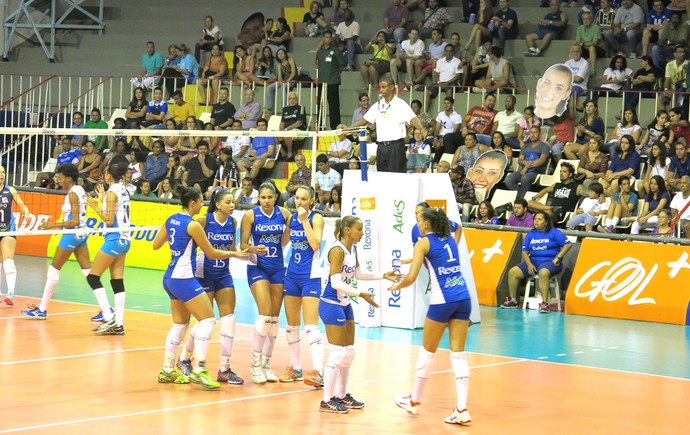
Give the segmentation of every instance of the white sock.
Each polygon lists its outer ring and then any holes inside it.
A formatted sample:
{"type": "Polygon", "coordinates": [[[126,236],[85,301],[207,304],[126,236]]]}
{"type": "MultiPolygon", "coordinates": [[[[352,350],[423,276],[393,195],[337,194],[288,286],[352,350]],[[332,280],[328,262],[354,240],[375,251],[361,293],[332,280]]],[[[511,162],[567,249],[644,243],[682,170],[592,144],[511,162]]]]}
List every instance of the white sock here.
{"type": "Polygon", "coordinates": [[[194,358],[195,356],[196,366],[195,371],[200,371],[206,368],[206,357],[208,350],[210,338],[211,338],[216,321],[214,317],[201,320],[197,323],[197,331],[194,339],[195,343],[194,358]]]}
{"type": "Polygon", "coordinates": [[[14,260],[15,259],[9,258],[4,260],[2,264],[4,269],[7,286],[7,293],[11,295],[15,294],[16,276],[16,268],[14,260]]]}
{"type": "Polygon", "coordinates": [[[163,369],[169,374],[174,368],[181,340],[183,339],[189,324],[173,324],[166,339],[166,349],[163,369]]]}
{"type": "Polygon", "coordinates": [[[120,292],[115,294],[114,293],[115,315],[116,322],[118,326],[123,326],[125,307],[125,298],[126,292],[120,292]]]}
{"type": "Polygon", "coordinates": [[[287,325],[286,330],[286,336],[289,347],[291,364],[295,370],[301,370],[301,347],[300,326],[287,325]]]}
{"type": "Polygon", "coordinates": [[[220,337],[220,371],[226,371],[230,369],[230,361],[234,339],[235,323],[235,318],[234,314],[229,314],[221,318],[220,337]]]}
{"type": "Polygon", "coordinates": [[[349,377],[350,367],[349,365],[347,366],[339,368],[339,377],[338,375],[335,391],[335,395],[339,398],[344,398],[347,393],[347,385],[349,377]]]}
{"type": "Polygon", "coordinates": [[[189,332],[189,336],[183,348],[183,350],[180,356],[180,359],[185,360],[191,360],[193,354],[195,349],[195,339],[199,323],[193,325],[189,332]]]}
{"type": "Polygon", "coordinates": [[[269,332],[271,323],[271,317],[267,316],[259,315],[255,321],[254,336],[253,352],[261,354],[263,350],[266,337],[269,332]]]}
{"type": "Polygon", "coordinates": [[[57,286],[58,285],[60,270],[56,269],[51,264],[48,268],[47,277],[43,292],[42,299],[39,305],[39,309],[42,311],[46,311],[48,306],[49,301],[51,300],[57,286]]]}
{"type": "Polygon", "coordinates": [[[102,287],[94,290],[94,294],[102,312],[102,315],[105,322],[109,321],[113,318],[113,314],[111,312],[111,307],[109,303],[105,289],[102,287]]]}
{"type": "Polygon", "coordinates": [[[604,226],[608,227],[609,226],[612,224],[612,219],[607,217],[607,218],[604,219],[604,226]]]}
{"type": "Polygon", "coordinates": [[[618,217],[613,217],[611,223],[614,227],[617,226],[620,220],[620,218],[618,217]]]}
{"type": "Polygon", "coordinates": [[[324,350],[323,337],[317,325],[305,325],[305,330],[310,347],[312,356],[312,368],[320,373],[322,372],[323,368],[324,350]]]}
{"type": "Polygon", "coordinates": [[[435,354],[428,351],[422,347],[420,350],[416,364],[415,380],[413,385],[413,389],[411,395],[411,400],[415,402],[421,402],[421,396],[426,383],[430,375],[432,364],[435,354]]]}
{"type": "Polygon", "coordinates": [[[270,317],[270,328],[266,337],[262,354],[269,358],[273,355],[272,354],[277,336],[278,332],[278,317],[270,317]]]}
{"type": "Polygon", "coordinates": [[[456,408],[460,411],[467,409],[467,400],[469,389],[469,367],[467,361],[465,352],[452,352],[451,350],[450,355],[451,363],[455,374],[455,378],[457,398],[456,408]]]}
{"type": "Polygon", "coordinates": [[[334,391],[340,374],[340,366],[346,355],[346,348],[342,346],[330,345],[330,352],[328,360],[324,369],[323,380],[324,384],[323,393],[323,402],[329,402],[334,395],[334,391]]]}

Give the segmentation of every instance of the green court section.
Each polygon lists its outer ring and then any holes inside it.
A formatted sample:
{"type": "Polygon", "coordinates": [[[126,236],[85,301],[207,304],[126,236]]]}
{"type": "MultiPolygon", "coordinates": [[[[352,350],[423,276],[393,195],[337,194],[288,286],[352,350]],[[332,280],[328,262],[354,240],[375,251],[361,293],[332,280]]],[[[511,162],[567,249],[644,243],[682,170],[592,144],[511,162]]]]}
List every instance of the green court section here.
{"type": "MultiPolygon", "coordinates": [[[[584,366],[644,373],[690,379],[690,327],[554,313],[542,314],[532,310],[510,310],[481,306],[482,323],[470,326],[466,351],[584,366]]],[[[169,314],[169,300],[161,285],[163,272],[136,268],[126,268],[125,277],[128,309],[169,314]]],[[[41,298],[47,266],[50,260],[36,257],[18,256],[16,260],[18,272],[17,294],[41,298]]],[[[95,305],[95,300],[75,261],[69,261],[62,270],[59,284],[54,299],[95,305]]],[[[389,342],[422,345],[422,330],[407,330],[391,328],[358,328],[357,337],[389,342]]],[[[238,323],[253,324],[258,314],[246,281],[236,281],[237,305],[235,311],[238,323]]],[[[449,344],[446,336],[439,347],[448,350],[449,344]]],[[[108,274],[103,277],[103,284],[110,289],[108,274]]],[[[288,350],[280,340],[278,349],[288,350]]],[[[281,316],[281,327],[285,327],[285,318],[281,316]]],[[[48,307],[48,322],[51,316],[48,307]]]]}

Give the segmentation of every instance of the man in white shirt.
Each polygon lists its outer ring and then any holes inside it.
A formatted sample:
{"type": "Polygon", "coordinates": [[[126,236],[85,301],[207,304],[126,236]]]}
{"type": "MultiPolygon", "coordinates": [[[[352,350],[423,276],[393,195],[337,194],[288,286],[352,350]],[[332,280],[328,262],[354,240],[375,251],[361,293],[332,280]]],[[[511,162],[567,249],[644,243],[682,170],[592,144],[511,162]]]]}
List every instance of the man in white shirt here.
{"type": "Polygon", "coordinates": [[[338,38],[340,44],[344,43],[347,54],[347,64],[346,71],[354,71],[355,61],[355,55],[362,53],[362,48],[358,40],[360,31],[360,26],[358,22],[354,21],[354,14],[351,9],[346,9],[344,13],[345,21],[338,24],[335,30],[336,37],[338,38]]]}
{"type": "MultiPolygon", "coordinates": [[[[347,137],[347,133],[342,133],[336,137],[338,138],[330,146],[327,152],[328,159],[330,164],[343,163],[347,162],[347,158],[348,159],[352,152],[352,143],[347,137]]],[[[339,129],[344,129],[347,127],[345,125],[341,124],[336,127],[339,129]]]]}
{"type": "Polygon", "coordinates": [[[572,89],[569,106],[572,118],[575,118],[575,111],[578,97],[587,93],[587,85],[590,73],[589,72],[589,62],[582,57],[582,50],[581,46],[577,44],[573,44],[570,48],[569,55],[569,59],[564,63],[573,73],[572,89]]]}
{"type": "Polygon", "coordinates": [[[430,99],[436,97],[440,91],[444,91],[447,97],[451,97],[454,87],[458,85],[461,81],[463,70],[461,61],[454,56],[454,47],[447,44],[444,48],[444,56],[436,62],[432,75],[432,83],[437,86],[428,87],[426,91],[427,107],[430,105],[430,99]]]}
{"type": "MultiPolygon", "coordinates": [[[[674,218],[681,212],[681,215],[676,225],[676,229],[680,225],[682,225],[682,236],[686,238],[690,238],[690,206],[687,205],[690,203],[690,176],[683,176],[680,180],[680,192],[676,193],[673,198],[670,205],[671,211],[674,218]]],[[[675,234],[679,234],[679,230],[676,230],[675,234]]]]}
{"type": "Polygon", "coordinates": [[[235,205],[242,204],[251,204],[253,205],[258,203],[258,191],[254,188],[253,183],[253,179],[249,177],[245,177],[241,183],[241,189],[238,189],[235,194],[235,205]]]}
{"type": "MultiPolygon", "coordinates": [[[[239,136],[229,136],[226,140],[225,146],[232,149],[232,157],[236,164],[245,157],[246,153],[250,146],[251,142],[248,136],[237,135],[239,136]]],[[[233,121],[231,130],[238,131],[242,131],[242,122],[238,119],[233,121]]]]}
{"type": "Polygon", "coordinates": [[[602,32],[605,39],[610,45],[614,52],[620,53],[625,52],[621,43],[627,42],[630,54],[630,58],[637,58],[637,44],[642,35],[645,22],[645,14],[641,7],[632,0],[622,0],[621,6],[617,9],[611,30],[605,30],[602,32]]]}
{"type": "Polygon", "coordinates": [[[420,75],[423,61],[424,43],[419,37],[419,33],[417,29],[412,29],[409,33],[409,39],[402,42],[398,48],[396,55],[390,62],[390,71],[393,85],[398,88],[398,94],[403,90],[398,86],[398,68],[407,72],[405,86],[411,86],[414,78],[420,75]]]}
{"type": "Polygon", "coordinates": [[[424,54],[424,58],[421,69],[421,74],[416,76],[413,82],[422,86],[427,76],[432,75],[433,69],[436,62],[445,56],[445,49],[448,44],[447,42],[443,40],[443,35],[439,29],[434,29],[431,34],[431,41],[428,46],[427,50],[424,54]]]}
{"type": "Polygon", "coordinates": [[[450,152],[450,148],[446,151],[445,149],[444,138],[446,134],[454,133],[458,133],[462,125],[462,116],[457,113],[454,109],[454,98],[449,96],[444,99],[444,110],[440,112],[435,119],[434,126],[434,136],[433,147],[435,155],[434,156],[435,161],[440,161],[441,156],[446,152],[450,152]]]}
{"type": "Polygon", "coordinates": [[[331,195],[331,191],[334,187],[342,184],[342,179],[338,171],[331,168],[328,161],[328,157],[324,154],[318,155],[316,160],[317,168],[318,169],[315,175],[315,189],[320,199],[322,204],[327,203],[331,195]]]}
{"type": "Polygon", "coordinates": [[[493,120],[492,133],[498,131],[502,133],[508,145],[515,149],[519,149],[520,145],[518,135],[522,130],[519,126],[519,122],[523,119],[523,114],[515,110],[516,98],[514,95],[509,95],[505,97],[504,104],[505,110],[497,113],[493,120]]]}

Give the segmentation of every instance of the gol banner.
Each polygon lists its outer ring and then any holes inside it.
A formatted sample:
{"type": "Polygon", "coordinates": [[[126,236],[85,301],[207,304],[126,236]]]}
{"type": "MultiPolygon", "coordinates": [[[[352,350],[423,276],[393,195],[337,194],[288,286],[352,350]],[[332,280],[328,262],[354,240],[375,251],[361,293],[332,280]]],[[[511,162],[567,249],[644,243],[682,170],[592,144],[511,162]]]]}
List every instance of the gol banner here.
{"type": "Polygon", "coordinates": [[[663,244],[584,239],[567,293],[566,313],[687,325],[689,319],[690,283],[690,266],[689,257],[690,247],[663,244]]]}
{"type": "Polygon", "coordinates": [[[514,232],[497,231],[485,229],[480,230],[476,229],[464,228],[463,233],[468,245],[473,274],[482,278],[475,281],[479,304],[493,306],[497,306],[496,290],[502,275],[505,270],[518,234],[514,232]]]}

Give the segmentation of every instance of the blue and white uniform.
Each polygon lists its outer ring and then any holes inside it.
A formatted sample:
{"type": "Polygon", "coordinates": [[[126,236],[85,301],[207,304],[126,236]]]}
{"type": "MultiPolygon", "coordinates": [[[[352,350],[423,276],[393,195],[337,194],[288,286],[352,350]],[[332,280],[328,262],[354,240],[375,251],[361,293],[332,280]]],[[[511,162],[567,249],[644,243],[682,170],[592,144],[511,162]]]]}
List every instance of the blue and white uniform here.
{"type": "Polygon", "coordinates": [[[346,324],[346,320],[354,320],[354,316],[350,301],[350,296],[333,288],[331,284],[329,254],[332,249],[339,247],[343,250],[344,254],[343,264],[341,272],[341,280],[346,284],[350,285],[356,269],[357,263],[356,248],[354,244],[349,251],[341,241],[335,241],[327,251],[324,268],[325,277],[324,278],[325,283],[323,291],[320,298],[319,309],[319,314],[324,324],[343,326],[346,324]]]}
{"type": "Polygon", "coordinates": [[[442,238],[430,232],[426,237],[429,243],[429,251],[426,255],[424,262],[429,271],[430,283],[430,305],[427,315],[430,319],[438,322],[445,323],[452,319],[469,320],[471,309],[470,295],[464,278],[461,272],[458,247],[453,238],[449,237],[442,238]]]}
{"type": "MultiPolygon", "coordinates": [[[[119,228],[126,229],[130,228],[130,197],[128,191],[121,182],[113,184],[107,191],[112,192],[117,195],[117,200],[114,221],[110,228],[119,228]]],[[[106,233],[104,242],[100,250],[109,256],[117,256],[128,252],[131,245],[131,233],[126,230],[121,232],[114,232],[106,233]]],[[[107,212],[107,202],[104,197],[102,208],[104,213],[107,212]]]]}
{"type": "MultiPolygon", "coordinates": [[[[413,245],[417,243],[422,237],[417,224],[416,222],[411,231],[411,235],[412,243],[413,245]]],[[[449,219],[448,221],[450,226],[450,231],[451,235],[453,235],[460,225],[457,223],[449,219]]]]}
{"type": "MultiPolygon", "coordinates": [[[[290,240],[292,244],[292,254],[288,263],[284,286],[284,293],[286,296],[303,297],[319,297],[321,292],[321,272],[319,266],[319,250],[314,251],[310,245],[307,239],[303,224],[299,221],[298,214],[294,213],[290,222],[290,240]]],[[[314,211],[310,211],[308,217],[309,225],[313,224],[314,211]]]]}
{"type": "Polygon", "coordinates": [[[168,241],[171,252],[171,260],[163,278],[163,286],[171,300],[179,300],[186,302],[199,295],[204,289],[195,276],[196,262],[196,245],[188,230],[188,226],[193,220],[189,214],[181,212],[170,216],[166,221],[165,225],[168,235],[168,241]]]}
{"type": "MultiPolygon", "coordinates": [[[[201,284],[207,292],[214,292],[226,288],[234,288],[233,280],[230,274],[230,264],[229,259],[224,259],[214,260],[207,257],[201,250],[196,257],[196,268],[195,275],[201,284]]],[[[215,249],[229,251],[233,248],[235,240],[236,228],[234,220],[230,215],[224,223],[218,222],[215,218],[215,213],[209,213],[206,217],[205,233],[207,238],[215,249]]]]}
{"type": "MultiPolygon", "coordinates": [[[[72,220],[72,206],[70,200],[70,194],[73,193],[77,195],[79,206],[79,224],[75,227],[69,227],[72,228],[85,228],[86,204],[87,206],[86,194],[83,187],[75,184],[70,189],[67,194],[63,203],[62,209],[63,221],[68,222],[72,220]]],[[[82,234],[65,234],[61,236],[58,246],[63,249],[73,251],[79,246],[85,244],[90,234],[84,233],[82,234]]]]}
{"type": "Polygon", "coordinates": [[[253,246],[264,245],[268,248],[264,256],[257,255],[257,265],[247,265],[247,272],[248,283],[250,286],[256,282],[262,280],[267,280],[272,284],[284,284],[285,272],[283,253],[281,240],[286,227],[286,223],[285,218],[278,206],[274,206],[272,213],[268,216],[261,210],[261,207],[257,207],[252,210],[254,214],[254,222],[252,226],[251,233],[252,242],[253,246]]]}
{"type": "Polygon", "coordinates": [[[10,190],[10,186],[5,184],[0,190],[0,232],[16,231],[16,224],[12,210],[13,195],[10,190]]]}

